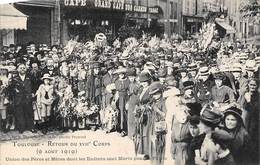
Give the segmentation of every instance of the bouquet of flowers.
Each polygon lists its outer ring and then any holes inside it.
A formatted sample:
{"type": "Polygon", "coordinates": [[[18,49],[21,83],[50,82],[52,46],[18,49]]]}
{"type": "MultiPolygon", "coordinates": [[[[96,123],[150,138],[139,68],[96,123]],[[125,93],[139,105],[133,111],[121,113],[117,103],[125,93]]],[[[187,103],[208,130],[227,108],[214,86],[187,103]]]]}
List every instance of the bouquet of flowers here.
{"type": "Polygon", "coordinates": [[[89,109],[86,110],[85,113],[86,116],[90,116],[98,112],[99,112],[99,106],[94,104],[92,104],[89,109]]]}

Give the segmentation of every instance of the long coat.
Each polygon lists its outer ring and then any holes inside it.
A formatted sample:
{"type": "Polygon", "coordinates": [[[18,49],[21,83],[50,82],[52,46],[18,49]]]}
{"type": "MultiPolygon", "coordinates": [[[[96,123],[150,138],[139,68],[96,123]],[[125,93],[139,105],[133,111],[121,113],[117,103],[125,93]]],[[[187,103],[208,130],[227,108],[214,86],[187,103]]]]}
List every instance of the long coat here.
{"type": "Polygon", "coordinates": [[[135,82],[134,82],[129,85],[129,99],[127,103],[128,105],[128,107],[126,107],[128,117],[127,115],[128,136],[128,137],[132,139],[134,135],[135,131],[136,124],[134,112],[135,109],[138,101],[138,88],[139,90],[138,84],[137,86],[135,82]]]}
{"type": "Polygon", "coordinates": [[[101,106],[102,98],[102,77],[100,75],[94,76],[95,75],[91,75],[88,77],[87,84],[87,96],[88,98],[91,102],[96,104],[97,105],[101,106]]]}
{"type": "Polygon", "coordinates": [[[17,126],[19,131],[23,131],[32,129],[33,127],[33,117],[32,98],[32,87],[30,77],[26,74],[24,81],[23,81],[19,75],[15,76],[12,80],[10,85],[14,95],[14,104],[15,110],[16,126],[17,126]]]}
{"type": "MultiPolygon", "coordinates": [[[[139,114],[135,114],[137,123],[136,122],[135,137],[135,143],[138,155],[139,154],[144,154],[149,155],[149,145],[150,139],[149,132],[151,120],[151,115],[150,111],[146,111],[146,112],[140,115],[139,114]]],[[[149,88],[141,88],[138,94],[137,107],[136,105],[135,111],[137,111],[139,109],[145,108],[145,105],[147,105],[150,99],[149,90],[149,88]]]]}

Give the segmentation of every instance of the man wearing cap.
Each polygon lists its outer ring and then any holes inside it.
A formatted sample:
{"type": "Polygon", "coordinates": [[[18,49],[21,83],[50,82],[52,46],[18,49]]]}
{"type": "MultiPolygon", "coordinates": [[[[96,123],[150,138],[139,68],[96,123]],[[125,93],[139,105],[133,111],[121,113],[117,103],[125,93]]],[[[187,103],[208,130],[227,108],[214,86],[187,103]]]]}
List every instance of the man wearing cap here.
{"type": "Polygon", "coordinates": [[[29,77],[26,72],[27,70],[25,64],[21,63],[18,65],[17,72],[18,70],[18,75],[14,77],[11,81],[10,87],[14,92],[14,102],[15,110],[16,128],[20,131],[18,132],[22,133],[27,130],[31,130],[31,132],[35,133],[33,119],[32,97],[32,90],[31,81],[29,77]]]}
{"type": "Polygon", "coordinates": [[[216,73],[215,75],[214,73],[215,86],[213,86],[211,92],[212,90],[212,95],[213,105],[217,107],[220,107],[222,105],[226,105],[228,103],[235,103],[235,96],[233,90],[229,87],[225,85],[223,85],[223,81],[225,80],[225,77],[223,73],[216,73]],[[228,99],[227,97],[228,95],[228,99]]]}
{"type": "Polygon", "coordinates": [[[209,103],[212,97],[211,94],[211,90],[214,85],[214,82],[209,80],[209,77],[210,75],[208,67],[204,66],[206,67],[201,67],[198,74],[197,79],[197,81],[195,83],[195,88],[194,90],[196,99],[202,106],[207,103],[209,103]]]}
{"type": "Polygon", "coordinates": [[[195,78],[197,74],[197,65],[194,63],[192,63],[188,65],[188,72],[191,80],[194,81],[195,81],[195,78]]]}

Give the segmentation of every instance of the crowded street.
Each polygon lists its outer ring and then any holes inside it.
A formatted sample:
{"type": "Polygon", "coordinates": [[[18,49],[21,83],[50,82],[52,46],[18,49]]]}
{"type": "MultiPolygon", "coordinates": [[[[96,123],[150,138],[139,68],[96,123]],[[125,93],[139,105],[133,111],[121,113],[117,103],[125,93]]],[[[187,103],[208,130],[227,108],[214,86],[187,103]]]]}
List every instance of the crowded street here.
{"type": "MultiPolygon", "coordinates": [[[[260,4],[256,1],[248,6],[241,3],[239,14],[256,20],[251,24],[256,38],[251,39],[245,23],[240,29],[233,25],[229,25],[227,21],[230,17],[226,5],[232,2],[222,0],[211,6],[207,17],[193,18],[183,15],[184,27],[166,21],[163,27],[159,20],[164,10],[159,6],[139,5],[112,0],[106,3],[102,1],[91,2],[67,0],[56,2],[47,1],[34,8],[30,2],[23,2],[1,5],[0,18],[5,17],[6,23],[0,22],[0,149],[0,164],[21,164],[21,162],[57,164],[85,163],[90,164],[109,164],[196,165],[259,165],[259,128],[260,118],[259,114],[260,70],[260,42],[257,34],[260,30],[260,4]],[[148,23],[132,25],[133,21],[124,12],[136,13],[141,17],[143,13],[148,15],[148,23]],[[41,29],[30,25],[39,16],[39,26],[45,27],[41,29]],[[44,22],[50,18],[51,32],[46,29],[44,22]],[[91,20],[92,14],[102,9],[99,15],[91,20]],[[88,14],[84,7],[93,5],[88,14]],[[20,15],[11,17],[9,11],[20,15]],[[107,17],[106,12],[114,13],[107,17]],[[248,16],[249,11],[256,15],[248,16]],[[49,12],[52,17],[46,16],[49,12]],[[17,155],[12,155],[13,150],[17,155]]],[[[209,3],[203,1],[204,7],[209,3]]]]}

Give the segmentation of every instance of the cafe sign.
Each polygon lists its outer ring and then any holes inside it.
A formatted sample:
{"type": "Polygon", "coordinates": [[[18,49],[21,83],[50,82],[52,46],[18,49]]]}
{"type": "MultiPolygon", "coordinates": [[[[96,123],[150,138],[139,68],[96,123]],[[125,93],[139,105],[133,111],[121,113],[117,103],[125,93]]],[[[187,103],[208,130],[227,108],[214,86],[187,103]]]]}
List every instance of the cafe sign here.
{"type": "Polygon", "coordinates": [[[64,5],[70,7],[90,7],[94,6],[94,8],[102,8],[109,9],[126,11],[131,12],[151,13],[155,14],[159,13],[158,11],[158,7],[150,7],[138,5],[134,5],[129,3],[125,3],[124,0],[62,0],[64,1],[64,5]]]}

